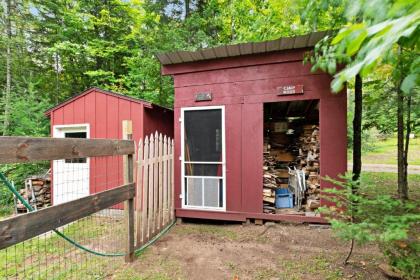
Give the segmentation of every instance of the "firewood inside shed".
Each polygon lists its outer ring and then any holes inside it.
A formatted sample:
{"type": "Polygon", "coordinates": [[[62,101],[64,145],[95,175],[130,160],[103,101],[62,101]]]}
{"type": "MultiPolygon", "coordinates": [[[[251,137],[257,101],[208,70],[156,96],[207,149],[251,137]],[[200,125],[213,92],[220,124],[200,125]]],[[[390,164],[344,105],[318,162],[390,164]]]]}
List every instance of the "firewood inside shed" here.
{"type": "Polygon", "coordinates": [[[264,213],[277,213],[282,212],[293,213],[312,212],[320,207],[320,164],[319,160],[320,150],[318,100],[307,101],[279,102],[285,104],[269,103],[265,104],[264,109],[264,134],[263,199],[263,205],[264,213]],[[302,207],[295,207],[293,210],[281,211],[275,208],[276,190],[282,188],[289,188],[289,168],[304,171],[306,187],[301,203],[302,207]],[[296,115],[293,118],[288,116],[292,114],[296,115]]]}

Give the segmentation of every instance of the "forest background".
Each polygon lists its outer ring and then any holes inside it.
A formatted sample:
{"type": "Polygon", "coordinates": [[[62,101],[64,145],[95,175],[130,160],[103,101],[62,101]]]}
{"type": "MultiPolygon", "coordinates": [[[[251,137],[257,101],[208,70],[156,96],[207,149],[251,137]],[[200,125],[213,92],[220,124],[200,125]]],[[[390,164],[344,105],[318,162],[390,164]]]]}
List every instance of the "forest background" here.
{"type": "MultiPolygon", "coordinates": [[[[336,93],[346,82],[348,101],[348,132],[349,158],[353,158],[353,176],[343,186],[342,196],[347,198],[345,214],[329,209],[336,215],[344,215],[331,224],[343,239],[360,242],[376,241],[380,245],[390,264],[411,277],[417,278],[419,269],[417,259],[420,249],[418,240],[413,237],[418,230],[418,186],[409,195],[407,165],[420,165],[420,143],[416,137],[419,133],[420,111],[418,94],[420,74],[419,39],[420,1],[410,0],[166,0],[0,0],[0,135],[31,136],[49,136],[49,120],[44,116],[45,111],[73,95],[94,86],[150,101],[168,107],[173,105],[173,83],[171,78],[160,74],[161,66],[155,54],[178,50],[194,50],[228,44],[263,41],[304,34],[315,31],[332,30],[332,35],[321,41],[307,57],[306,63],[312,63],[314,69],[320,69],[336,76],[331,87],[336,93]],[[359,178],[363,162],[370,162],[379,150],[379,162],[398,164],[398,182],[388,196],[365,196],[359,178]],[[336,73],[338,64],[346,65],[343,71],[336,73]]],[[[36,164],[2,165],[0,170],[20,186],[26,177],[49,167],[36,164]]],[[[0,212],[10,212],[13,197],[4,188],[0,188],[0,212]]],[[[375,180],[374,189],[376,195],[381,188],[379,180],[375,180]]]]}

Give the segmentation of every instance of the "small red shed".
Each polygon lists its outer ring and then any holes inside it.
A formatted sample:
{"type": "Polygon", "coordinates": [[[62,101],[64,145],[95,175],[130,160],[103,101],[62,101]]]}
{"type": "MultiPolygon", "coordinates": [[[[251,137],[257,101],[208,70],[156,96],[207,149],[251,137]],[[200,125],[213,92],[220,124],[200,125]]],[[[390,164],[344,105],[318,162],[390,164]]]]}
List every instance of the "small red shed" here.
{"type": "Polygon", "coordinates": [[[174,110],[175,118],[175,158],[180,160],[175,161],[175,205],[177,217],[243,221],[247,219],[282,220],[308,222],[326,222],[314,210],[327,202],[320,198],[321,189],[330,188],[331,184],[321,181],[322,175],[334,177],[347,170],[346,147],[346,93],[333,94],[330,89],[331,76],[322,72],[311,73],[309,65],[303,63],[305,54],[327,33],[317,32],[306,35],[256,43],[248,43],[211,48],[193,52],[179,51],[158,55],[164,75],[170,75],[174,78],[175,94],[174,110]]]}
{"type": "MultiPolygon", "coordinates": [[[[52,137],[95,138],[122,139],[122,120],[132,120],[133,138],[137,143],[142,138],[156,131],[173,138],[173,111],[146,101],[98,88],[91,88],[74,96],[50,109],[45,113],[50,119],[52,137]]],[[[87,159],[86,158],[54,161],[52,165],[52,200],[55,205],[64,202],[121,185],[123,181],[122,157],[100,157],[87,159]]]]}

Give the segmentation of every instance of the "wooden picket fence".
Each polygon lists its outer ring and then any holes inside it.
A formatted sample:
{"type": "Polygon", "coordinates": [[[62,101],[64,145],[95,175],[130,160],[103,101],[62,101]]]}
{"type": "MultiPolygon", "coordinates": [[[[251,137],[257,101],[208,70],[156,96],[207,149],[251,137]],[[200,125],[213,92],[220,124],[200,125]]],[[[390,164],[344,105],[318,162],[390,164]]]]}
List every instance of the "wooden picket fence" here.
{"type": "Polygon", "coordinates": [[[154,135],[146,136],[144,140],[139,140],[138,153],[137,175],[136,214],[136,246],[137,248],[145,244],[167,226],[173,222],[175,218],[174,211],[174,143],[172,139],[156,132],[154,135]]]}

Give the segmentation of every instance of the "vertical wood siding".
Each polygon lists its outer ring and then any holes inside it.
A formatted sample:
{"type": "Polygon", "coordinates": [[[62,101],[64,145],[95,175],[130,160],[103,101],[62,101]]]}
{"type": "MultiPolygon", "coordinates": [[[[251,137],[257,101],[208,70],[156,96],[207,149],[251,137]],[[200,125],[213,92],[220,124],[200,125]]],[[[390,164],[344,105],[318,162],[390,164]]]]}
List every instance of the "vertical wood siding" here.
{"type": "MultiPolygon", "coordinates": [[[[143,104],[134,102],[92,90],[87,94],[82,96],[67,104],[52,111],[50,115],[52,136],[54,125],[83,124],[87,122],[90,126],[90,138],[103,138],[122,139],[122,120],[132,120],[133,128],[133,139],[137,142],[144,137],[144,130],[156,132],[156,130],[165,134],[171,137],[173,136],[173,112],[170,110],[163,111],[160,107],[155,107],[151,109],[146,109],[143,104]],[[147,110],[150,113],[145,114],[143,110],[147,110]]],[[[100,157],[90,159],[90,192],[94,193],[111,188],[123,183],[123,165],[122,158],[100,157]]]]}
{"type": "MultiPolygon", "coordinates": [[[[181,107],[226,105],[226,122],[227,186],[227,211],[238,213],[262,213],[263,207],[262,197],[263,135],[263,103],[268,102],[274,102],[316,99],[320,99],[321,176],[333,176],[346,171],[347,160],[346,149],[347,138],[346,125],[346,93],[332,94],[330,88],[331,76],[322,72],[310,73],[310,66],[302,62],[306,50],[295,50],[284,52],[240,57],[169,66],[164,66],[164,73],[173,74],[175,87],[174,124],[175,156],[176,160],[180,157],[180,125],[178,121],[181,107]],[[277,87],[286,85],[304,85],[304,95],[286,96],[277,96],[277,87]],[[199,92],[211,92],[214,100],[203,102],[195,102],[195,95],[199,92]]],[[[175,208],[181,208],[181,201],[178,197],[181,193],[181,167],[179,161],[175,160],[175,208]]],[[[203,218],[209,218],[209,213],[198,211],[191,216],[197,217],[202,213],[203,218]]],[[[322,181],[321,188],[327,188],[332,186],[328,183],[322,181]]],[[[215,212],[214,216],[221,217],[215,212]]]]}

